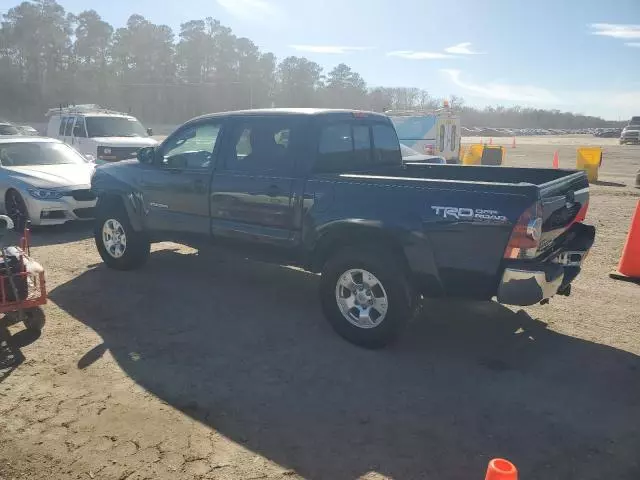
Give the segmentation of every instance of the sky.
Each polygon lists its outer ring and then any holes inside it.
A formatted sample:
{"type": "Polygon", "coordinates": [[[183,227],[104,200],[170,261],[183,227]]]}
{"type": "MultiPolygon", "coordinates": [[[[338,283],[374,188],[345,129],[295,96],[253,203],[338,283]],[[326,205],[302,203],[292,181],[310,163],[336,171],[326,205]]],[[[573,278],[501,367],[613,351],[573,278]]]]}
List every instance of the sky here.
{"type": "MultiPolygon", "coordinates": [[[[326,72],[339,63],[346,63],[363,76],[369,86],[402,86],[423,88],[435,97],[462,96],[467,103],[475,106],[516,104],[596,115],[613,120],[624,120],[640,113],[640,0],[523,1],[515,0],[218,0],[110,0],[57,0],[69,11],[75,13],[92,8],[115,27],[123,26],[130,14],[139,13],[152,22],[170,25],[177,35],[181,22],[210,16],[218,19],[238,36],[248,37],[264,51],[271,51],[280,59],[293,55],[304,56],[322,65],[326,72]]],[[[0,5],[18,3],[11,0],[0,0],[0,5]]]]}

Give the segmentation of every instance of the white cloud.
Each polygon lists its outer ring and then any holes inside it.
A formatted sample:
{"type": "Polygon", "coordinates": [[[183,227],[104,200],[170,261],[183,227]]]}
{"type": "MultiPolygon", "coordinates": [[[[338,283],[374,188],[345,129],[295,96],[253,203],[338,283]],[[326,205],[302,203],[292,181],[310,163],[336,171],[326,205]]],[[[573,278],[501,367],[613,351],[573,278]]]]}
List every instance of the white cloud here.
{"type": "Polygon", "coordinates": [[[393,56],[411,60],[429,60],[440,59],[455,58],[454,56],[449,54],[437,52],[416,51],[410,50],[404,50],[400,51],[396,51],[388,52],[386,56],[393,56]]]}
{"type": "Polygon", "coordinates": [[[281,9],[265,0],[217,0],[217,3],[231,15],[240,19],[250,21],[258,21],[263,22],[280,20],[283,17],[284,13],[281,9]]]}
{"type": "Polygon", "coordinates": [[[453,83],[471,95],[487,99],[508,101],[513,102],[520,102],[530,104],[548,104],[559,103],[559,99],[549,91],[543,88],[526,85],[516,85],[492,82],[483,84],[470,83],[462,80],[460,70],[445,69],[441,71],[448,75],[453,83]]]}
{"type": "Polygon", "coordinates": [[[595,23],[589,26],[594,30],[591,34],[596,35],[607,36],[615,38],[626,39],[640,39],[640,25],[626,24],[595,23]]]}
{"type": "Polygon", "coordinates": [[[625,46],[640,48],[640,42],[628,42],[624,44],[627,45],[625,46]]]}
{"type": "Polygon", "coordinates": [[[445,48],[445,52],[452,54],[461,55],[470,55],[483,54],[483,52],[475,52],[470,49],[471,42],[463,42],[456,45],[449,47],[445,48]]]}
{"type": "Polygon", "coordinates": [[[313,53],[332,54],[346,54],[358,51],[370,50],[370,47],[344,46],[318,45],[290,45],[290,47],[298,51],[305,52],[313,53]]]}
{"type": "Polygon", "coordinates": [[[544,88],[527,85],[517,85],[500,82],[474,83],[463,79],[460,70],[444,69],[440,71],[448,75],[453,83],[460,88],[460,92],[453,92],[469,98],[469,105],[474,104],[479,106],[494,105],[498,103],[509,105],[518,104],[526,106],[545,108],[557,108],[565,111],[582,112],[588,115],[597,115],[610,120],[626,119],[640,111],[640,89],[630,90],[576,90],[552,92],[544,88]]]}

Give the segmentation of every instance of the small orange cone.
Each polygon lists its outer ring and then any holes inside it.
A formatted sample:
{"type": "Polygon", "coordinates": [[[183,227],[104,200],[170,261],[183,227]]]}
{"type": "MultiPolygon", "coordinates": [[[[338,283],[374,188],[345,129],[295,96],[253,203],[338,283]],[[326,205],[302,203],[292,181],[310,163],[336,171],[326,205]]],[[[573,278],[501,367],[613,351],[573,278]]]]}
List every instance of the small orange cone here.
{"type": "Polygon", "coordinates": [[[554,169],[558,169],[559,167],[559,154],[557,150],[554,152],[553,161],[553,167],[554,169]]]}
{"type": "Polygon", "coordinates": [[[610,277],[615,279],[636,282],[640,283],[640,199],[635,210],[617,270],[609,274],[610,277]]]}
{"type": "Polygon", "coordinates": [[[504,459],[497,458],[491,460],[488,465],[485,480],[518,480],[518,473],[514,464],[504,459]]]}
{"type": "Polygon", "coordinates": [[[511,148],[515,149],[516,147],[516,140],[515,135],[512,140],[512,144],[511,148]]]}

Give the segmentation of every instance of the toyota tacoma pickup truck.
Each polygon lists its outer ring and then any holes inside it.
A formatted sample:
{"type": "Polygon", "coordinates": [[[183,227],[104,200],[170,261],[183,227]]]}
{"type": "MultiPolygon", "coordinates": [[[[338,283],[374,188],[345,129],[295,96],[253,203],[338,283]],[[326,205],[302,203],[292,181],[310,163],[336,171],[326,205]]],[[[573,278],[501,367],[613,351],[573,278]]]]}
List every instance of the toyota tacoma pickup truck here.
{"type": "Polygon", "coordinates": [[[92,188],[98,197],[95,242],[103,261],[111,268],[126,270],[142,266],[149,257],[151,241],[169,241],[240,249],[248,255],[321,273],[320,296],[324,314],[335,330],[352,343],[369,348],[384,347],[397,337],[420,300],[429,297],[460,297],[520,305],[545,303],[556,294],[567,295],[594,240],[595,228],[584,224],[589,200],[589,184],[584,171],[445,165],[403,162],[398,138],[389,117],[375,113],[345,110],[273,109],[210,114],[187,121],[157,146],[140,149],[137,159],[99,166],[92,177],[92,188]]]}

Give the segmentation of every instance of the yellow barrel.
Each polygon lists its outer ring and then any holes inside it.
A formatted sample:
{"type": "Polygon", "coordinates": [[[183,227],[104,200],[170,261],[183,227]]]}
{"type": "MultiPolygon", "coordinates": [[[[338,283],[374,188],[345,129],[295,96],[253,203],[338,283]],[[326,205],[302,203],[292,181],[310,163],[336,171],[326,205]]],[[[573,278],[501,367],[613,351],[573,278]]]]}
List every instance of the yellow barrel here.
{"type": "Polygon", "coordinates": [[[602,147],[581,147],[577,149],[576,168],[580,170],[586,170],[589,182],[594,182],[598,180],[598,172],[602,162],[602,147]]]}
{"type": "Polygon", "coordinates": [[[458,162],[456,163],[462,163],[464,156],[466,147],[465,146],[461,144],[459,149],[458,162]]]}
{"type": "Polygon", "coordinates": [[[463,165],[479,165],[481,164],[484,147],[484,145],[480,144],[473,144],[468,146],[464,155],[463,160],[463,165]]]}

